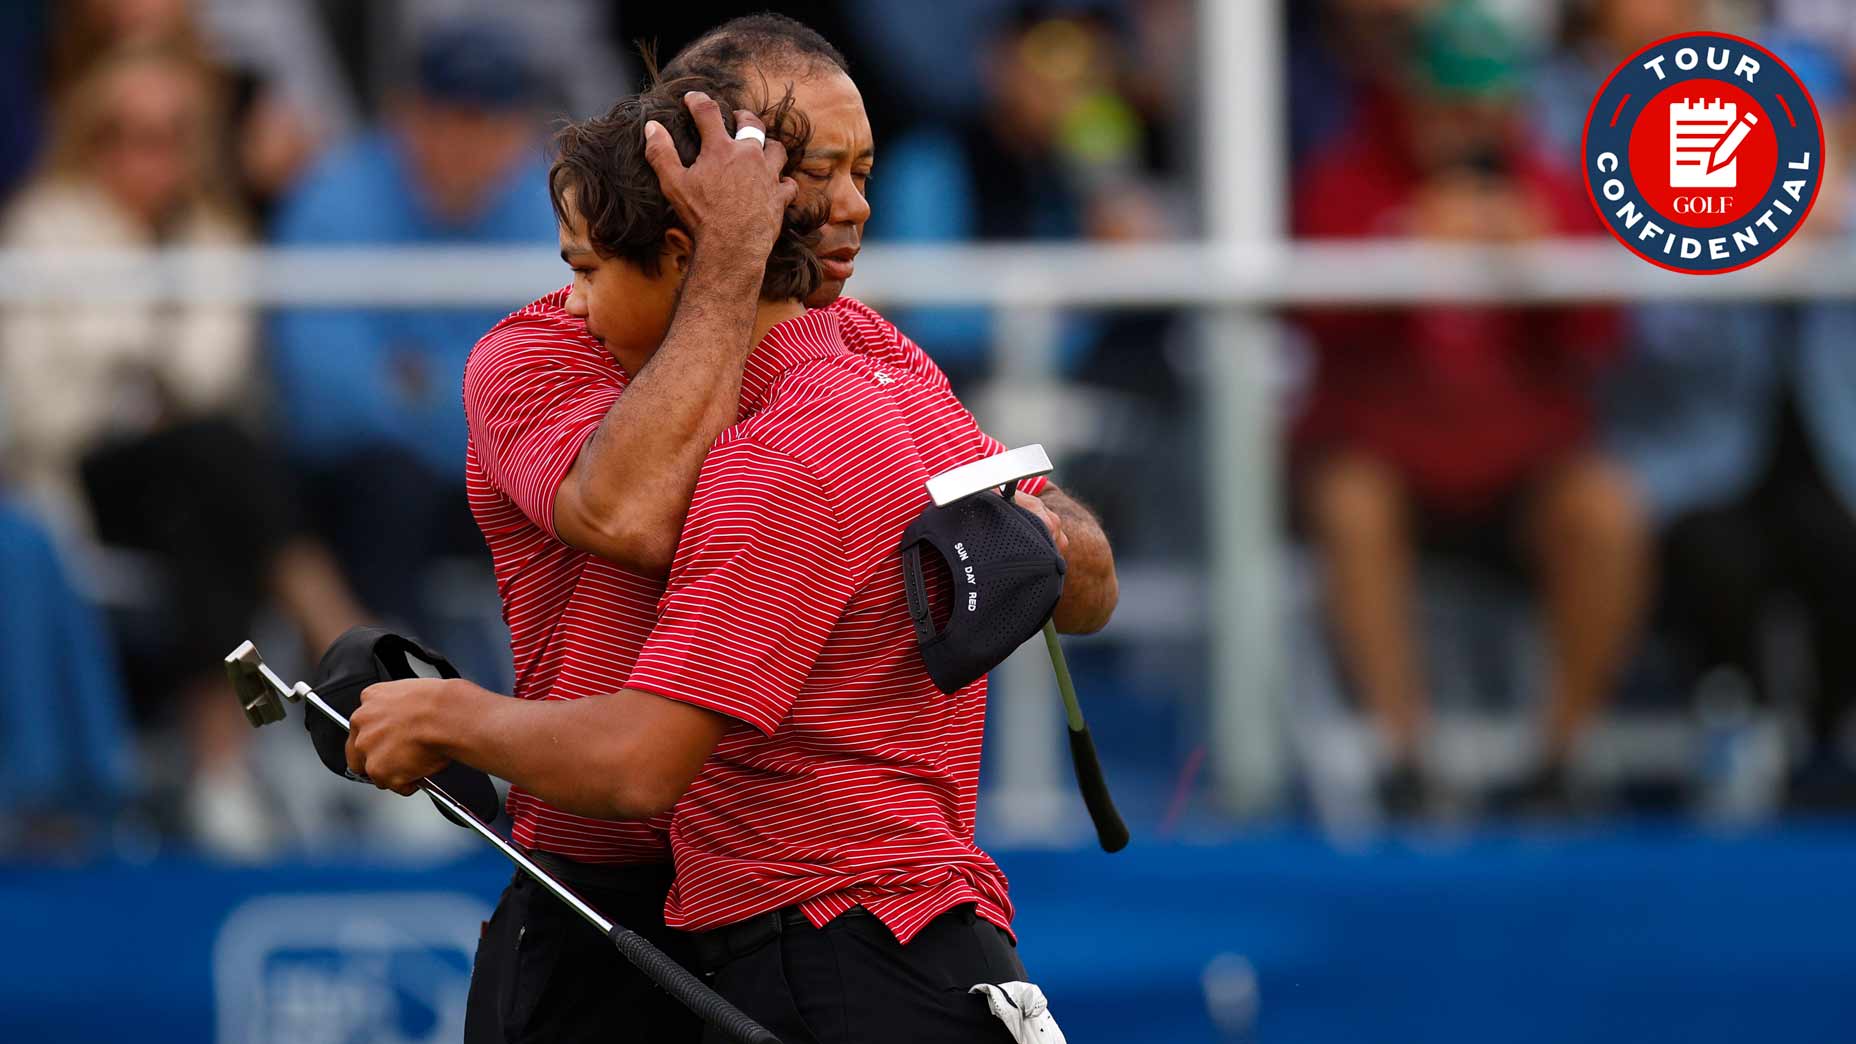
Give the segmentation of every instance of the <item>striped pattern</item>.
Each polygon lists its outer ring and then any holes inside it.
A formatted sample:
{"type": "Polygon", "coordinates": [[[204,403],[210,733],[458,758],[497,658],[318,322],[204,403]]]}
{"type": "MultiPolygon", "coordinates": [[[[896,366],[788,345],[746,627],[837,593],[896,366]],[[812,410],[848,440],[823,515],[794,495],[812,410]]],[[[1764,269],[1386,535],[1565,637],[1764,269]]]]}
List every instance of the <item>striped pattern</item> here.
{"type": "MultiPolygon", "coordinates": [[[[511,641],[517,698],[568,699],[621,690],[652,627],[662,585],[562,543],[554,535],[553,498],[577,455],[622,391],[627,378],[608,352],[586,335],[583,322],[564,313],[565,287],[508,316],[478,342],[465,368],[464,401],[470,428],[466,467],[470,506],[489,547],[511,641]]],[[[555,808],[514,786],[507,801],[516,842],[586,862],[620,863],[668,860],[667,819],[650,824],[587,819],[555,808]]]]}
{"type": "MultiPolygon", "coordinates": [[[[1004,928],[1010,909],[998,870],[971,842],[985,681],[953,698],[940,696],[921,671],[902,601],[899,569],[869,569],[873,584],[845,601],[858,614],[831,626],[813,664],[763,638],[755,644],[788,678],[808,682],[784,714],[666,661],[659,672],[736,701],[736,716],[795,744],[787,757],[743,748],[748,728],[733,731],[678,812],[697,811],[685,838],[713,842],[697,881],[742,874],[724,893],[697,886],[699,926],[720,924],[802,899],[817,924],[859,902],[871,907],[905,940],[940,911],[969,900],[1004,928]],[[740,838],[715,824],[716,798],[740,776],[747,815],[777,799],[823,797],[843,813],[827,831],[790,831],[783,811],[740,838]],[[780,787],[781,765],[810,777],[780,787]],[[888,601],[893,618],[869,611],[888,601]]],[[[554,535],[553,502],[559,484],[627,381],[623,371],[564,309],[565,287],[512,314],[480,340],[466,369],[464,398],[471,431],[466,465],[471,507],[490,547],[511,636],[518,698],[571,698],[623,688],[655,623],[662,586],[562,544],[554,535]]],[[[925,475],[1000,450],[950,393],[945,377],[921,349],[870,308],[844,297],[829,310],[808,317],[817,336],[829,314],[842,345],[869,362],[855,389],[882,388],[898,407],[882,414],[884,438],[895,442],[894,421],[901,419],[923,473],[901,482],[880,468],[869,477],[913,505],[881,540],[871,520],[828,538],[841,545],[867,543],[894,559],[894,545],[922,502],[925,475]]],[[[811,380],[803,397],[760,359],[753,416],[717,444],[741,444],[728,459],[767,463],[744,470],[744,493],[813,508],[832,502],[807,463],[803,481],[794,477],[795,455],[743,432],[800,418],[770,401],[794,405],[804,398],[828,415],[844,389],[811,380]]],[[[518,842],[583,861],[618,863],[667,859],[666,823],[624,823],[573,817],[514,787],[509,808],[518,842]]],[[[736,634],[781,634],[785,615],[733,592],[717,590],[736,634]]],[[[824,472],[855,475],[854,443],[870,416],[863,423],[805,442],[842,458],[824,472]]],[[[686,614],[662,631],[663,647],[709,656],[686,614]]],[[[678,564],[725,561],[724,542],[698,549],[687,533],[678,564]]],[[[750,536],[699,504],[718,539],[744,543],[750,536]]],[[[832,492],[856,498],[869,493],[861,479],[832,492]]],[[[833,591],[855,575],[847,564],[834,570],[833,591]]],[[[705,482],[721,473],[719,459],[704,468],[705,482]]]]}
{"type": "Polygon", "coordinates": [[[689,929],[712,928],[795,903],[820,926],[854,904],[866,906],[904,943],[937,915],[965,902],[1008,931],[1012,911],[1003,874],[973,838],[986,690],[984,679],[949,697],[935,689],[915,648],[897,549],[902,533],[927,505],[926,478],[998,449],[940,382],[918,372],[906,341],[863,306],[850,302],[775,326],[748,361],[740,420],[717,440],[704,465],[655,628],[627,685],[738,718],[675,811],[670,834],[678,873],[667,910],[668,924],[689,929]]]}

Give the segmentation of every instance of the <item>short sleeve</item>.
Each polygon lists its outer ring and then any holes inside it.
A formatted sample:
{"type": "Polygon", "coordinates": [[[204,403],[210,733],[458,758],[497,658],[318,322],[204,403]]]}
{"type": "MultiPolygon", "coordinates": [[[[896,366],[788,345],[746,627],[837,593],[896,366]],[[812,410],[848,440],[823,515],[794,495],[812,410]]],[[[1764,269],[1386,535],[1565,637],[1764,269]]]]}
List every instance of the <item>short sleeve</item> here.
{"type": "Polygon", "coordinates": [[[783,454],[744,440],[717,447],[705,462],[681,536],[656,625],[626,686],[698,706],[742,721],[770,735],[786,717],[860,582],[845,557],[840,522],[821,485],[805,466],[783,454]]]}
{"type": "MultiPolygon", "coordinates": [[[[953,394],[948,378],[927,353],[901,330],[863,302],[842,296],[832,307],[839,312],[846,345],[879,366],[893,367],[915,378],[911,392],[946,401],[947,414],[959,419],[948,436],[971,444],[971,461],[1002,452],[1008,448],[981,428],[977,420],[953,394]]],[[[1041,476],[1021,482],[1020,490],[1033,495],[1041,495],[1049,484],[1046,477],[1041,476]]]]}
{"type": "Polygon", "coordinates": [[[495,330],[478,344],[465,369],[463,397],[473,445],[492,484],[511,498],[528,518],[547,533],[554,534],[554,502],[560,486],[581,450],[622,393],[623,385],[614,372],[560,350],[557,335],[518,323],[495,330]]]}

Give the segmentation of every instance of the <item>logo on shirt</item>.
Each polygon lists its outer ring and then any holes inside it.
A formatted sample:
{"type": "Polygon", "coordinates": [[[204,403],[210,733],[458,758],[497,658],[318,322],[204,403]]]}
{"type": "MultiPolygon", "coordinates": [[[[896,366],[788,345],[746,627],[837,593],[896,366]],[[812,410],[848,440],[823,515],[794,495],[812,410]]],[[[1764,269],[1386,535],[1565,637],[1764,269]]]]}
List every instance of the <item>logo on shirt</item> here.
{"type": "Polygon", "coordinates": [[[1583,156],[1590,195],[1603,222],[1626,247],[1652,264],[1690,274],[1719,274],[1750,266],[1773,253],[1797,231],[1812,207],[1822,180],[1823,135],[1815,105],[1802,82],[1784,62],[1752,41],[1722,33],[1698,32],[1666,38],[1625,59],[1601,88],[1587,117],[1583,156]]]}
{"type": "Polygon", "coordinates": [[[895,378],[890,375],[887,372],[880,370],[872,370],[873,379],[880,385],[886,386],[894,382],[895,378]]]}

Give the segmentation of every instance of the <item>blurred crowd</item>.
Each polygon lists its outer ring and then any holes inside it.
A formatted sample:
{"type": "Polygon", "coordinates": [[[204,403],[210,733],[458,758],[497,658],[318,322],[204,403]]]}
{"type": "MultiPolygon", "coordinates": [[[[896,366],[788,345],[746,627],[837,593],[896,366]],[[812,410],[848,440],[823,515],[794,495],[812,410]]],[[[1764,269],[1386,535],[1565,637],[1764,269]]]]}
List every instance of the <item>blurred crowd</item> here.
{"type": "MultiPolygon", "coordinates": [[[[1530,752],[1487,797],[1494,807],[1562,815],[1590,807],[1588,738],[1633,691],[1733,725],[1722,754],[1695,772],[1693,801],[1722,815],[1755,819],[1783,805],[1856,808],[1845,712],[1856,682],[1856,417],[1856,354],[1838,345],[1856,307],[1685,305],[1516,309],[1440,306],[1287,315],[1300,376],[1284,423],[1286,530],[1320,580],[1313,623],[1345,701],[1371,729],[1376,800],[1395,815],[1423,816],[1461,795],[1436,758],[1437,695],[1454,684],[1421,605],[1465,574],[1538,618],[1544,663],[1503,683],[1538,690],[1530,752]]],[[[100,286],[93,302],[16,307],[0,314],[0,850],[85,850],[126,817],[227,856],[262,856],[289,839],[216,664],[243,637],[273,635],[304,661],[357,621],[412,627],[489,681],[507,668],[487,559],[463,497],[461,366],[495,310],[318,308],[261,313],[210,299],[167,308],[122,303],[100,286]]],[[[600,111],[638,77],[632,41],[655,40],[664,52],[758,3],[655,5],[549,0],[513,5],[471,0],[22,0],[0,15],[0,246],[42,249],[554,243],[545,178],[549,118],[600,111]]],[[[1292,230],[1298,236],[1502,241],[1602,233],[1581,187],[1576,155],[1587,104],[1612,66],[1646,42],[1701,25],[1746,33],[1774,48],[1807,79],[1835,146],[1850,140],[1856,16],[1830,0],[1301,0],[1284,4],[1292,230]]],[[[1195,0],[843,2],[779,5],[840,44],[866,97],[881,155],[871,188],[871,241],[1164,240],[1197,235],[1195,0]]],[[[1205,537],[1190,498],[1195,328],[1171,311],[1067,313],[1056,336],[1067,396],[1091,421],[1061,448],[1074,489],[1099,508],[1124,558],[1197,560],[1205,537]]],[[[992,374],[999,316],[975,308],[896,313],[967,394],[992,374]]],[[[1806,234],[1845,235],[1844,192],[1828,185],[1806,234]]]]}
{"type": "MultiPolygon", "coordinates": [[[[303,817],[287,815],[293,783],[269,777],[225,684],[218,660],[244,637],[258,636],[273,660],[306,669],[334,635],[359,622],[389,622],[428,637],[480,679],[507,684],[507,653],[486,554],[463,495],[461,367],[497,310],[334,307],[260,311],[215,299],[203,284],[197,300],[159,306],[111,300],[107,285],[81,304],[42,302],[0,312],[0,768],[0,852],[80,852],[119,840],[127,822],[139,838],[181,839],[223,856],[255,859],[303,837],[303,817]]],[[[29,250],[186,248],[265,243],[284,246],[510,244],[552,248],[555,227],[544,183],[551,120],[603,110],[641,75],[634,43],[650,40],[666,55],[710,26],[763,4],[638,5],[562,0],[516,5],[466,0],[27,0],[0,16],[0,247],[29,250]]],[[[1187,3],[1143,2],[1139,11],[967,1],[932,11],[899,1],[785,5],[850,52],[879,130],[897,149],[888,235],[898,239],[1167,236],[1186,231],[1160,186],[1180,172],[1170,121],[1189,79],[1164,48],[1183,48],[1187,3]]],[[[986,317],[925,315],[923,335],[965,384],[985,372],[986,317]]],[[[1136,351],[1166,319],[1080,323],[1065,336],[1068,355],[1098,372],[1105,352],[1136,351]]]]}
{"type": "MultiPolygon", "coordinates": [[[[1706,719],[1686,797],[1717,821],[1748,822],[1783,807],[1856,809],[1846,712],[1856,691],[1856,611],[1843,593],[1856,578],[1856,356],[1845,343],[1856,309],[1839,302],[1762,306],[1680,303],[1614,308],[1433,306],[1295,316],[1310,375],[1290,428],[1290,503],[1319,572],[1320,623],[1346,692],[1372,723],[1378,797],[1393,814],[1426,816],[1454,797],[1438,769],[1436,697],[1466,668],[1430,662],[1425,596],[1463,573],[1533,607],[1542,641],[1538,676],[1508,682],[1537,694],[1523,767],[1481,796],[1500,811],[1565,815],[1605,804],[1591,784],[1592,734],[1635,693],[1706,719]],[[1645,681],[1651,651],[1665,651],[1654,685],[1645,681]]],[[[1832,173],[1804,234],[1844,237],[1855,14],[1835,3],[1578,0],[1555,4],[1465,0],[1331,0],[1295,6],[1289,62],[1296,235],[1497,243],[1604,233],[1586,201],[1578,159],[1586,111],[1611,68],[1648,43],[1701,27],[1744,34],[1769,46],[1804,78],[1825,121],[1832,173]]],[[[1461,648],[1492,640],[1487,620],[1459,612],[1450,642],[1461,648]]]]}

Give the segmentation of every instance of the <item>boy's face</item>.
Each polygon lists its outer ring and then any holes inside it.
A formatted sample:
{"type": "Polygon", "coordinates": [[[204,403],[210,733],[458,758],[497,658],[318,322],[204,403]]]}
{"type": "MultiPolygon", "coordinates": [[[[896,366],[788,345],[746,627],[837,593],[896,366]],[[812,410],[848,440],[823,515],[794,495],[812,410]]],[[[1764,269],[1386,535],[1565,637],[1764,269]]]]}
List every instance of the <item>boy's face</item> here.
{"type": "Polygon", "coordinates": [[[679,229],[668,232],[657,275],[653,276],[623,259],[602,257],[592,248],[585,223],[569,191],[564,199],[568,222],[557,225],[561,256],[573,272],[573,285],[564,310],[585,322],[589,335],[603,345],[630,376],[635,376],[663,341],[676,308],[690,256],[690,239],[679,229]]]}

